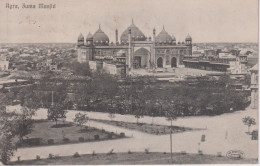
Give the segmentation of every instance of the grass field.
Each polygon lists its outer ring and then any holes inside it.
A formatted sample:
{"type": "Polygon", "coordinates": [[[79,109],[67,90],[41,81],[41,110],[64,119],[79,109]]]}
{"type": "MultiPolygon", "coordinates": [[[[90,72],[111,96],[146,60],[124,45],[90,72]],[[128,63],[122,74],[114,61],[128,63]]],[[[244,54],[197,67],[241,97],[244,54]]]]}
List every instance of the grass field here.
{"type": "Polygon", "coordinates": [[[136,130],[150,134],[158,135],[169,134],[172,128],[172,133],[176,133],[188,131],[197,130],[199,129],[195,129],[184,127],[175,126],[169,127],[171,126],[161,125],[152,124],[140,123],[134,123],[118,121],[100,120],[94,119],[96,120],[92,119],[95,121],[103,123],[112,125],[129,129],[136,130]]]}
{"type": "Polygon", "coordinates": [[[124,137],[117,134],[108,132],[104,130],[96,129],[98,128],[89,127],[85,126],[81,127],[71,122],[59,122],[59,123],[58,127],[55,127],[55,122],[44,120],[40,120],[42,121],[35,121],[33,129],[31,133],[25,136],[24,142],[18,146],[23,147],[33,146],[52,145],[58,144],[73,143],[84,142],[95,141],[113,139],[124,137]],[[51,139],[54,141],[49,141],[51,139]],[[95,137],[99,137],[100,138],[95,138],[95,137]]]}
{"type": "MultiPolygon", "coordinates": [[[[118,164],[123,165],[125,164],[129,165],[140,164],[171,164],[171,159],[169,153],[161,153],[153,152],[155,153],[135,152],[129,153],[101,154],[91,155],[93,154],[81,155],[78,157],[60,157],[53,159],[47,159],[31,160],[9,163],[12,165],[97,165],[118,164]]],[[[175,153],[173,155],[173,164],[256,164],[258,159],[242,159],[238,160],[230,159],[224,156],[223,157],[219,157],[211,155],[187,154],[175,153]]]]}

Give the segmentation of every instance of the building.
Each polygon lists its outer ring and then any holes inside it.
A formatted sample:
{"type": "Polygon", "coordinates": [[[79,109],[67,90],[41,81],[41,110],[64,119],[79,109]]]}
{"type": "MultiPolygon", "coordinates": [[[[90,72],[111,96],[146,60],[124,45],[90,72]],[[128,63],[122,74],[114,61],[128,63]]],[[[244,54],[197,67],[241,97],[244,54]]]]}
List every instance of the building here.
{"type": "Polygon", "coordinates": [[[0,59],[0,71],[5,71],[9,69],[9,62],[6,57],[7,56],[1,56],[0,59]]]}
{"type": "Polygon", "coordinates": [[[258,64],[255,65],[255,66],[250,69],[251,77],[251,87],[250,85],[251,93],[251,108],[255,109],[258,108],[258,64]]]}
{"type": "Polygon", "coordinates": [[[153,29],[153,37],[147,37],[132,21],[131,25],[123,31],[119,40],[118,33],[118,29],[115,30],[115,43],[110,42],[109,38],[102,30],[100,26],[93,36],[90,32],[87,36],[85,41],[82,34],[79,35],[77,44],[78,62],[84,62],[89,63],[89,61],[103,61],[116,62],[110,60],[116,57],[118,52],[125,52],[125,60],[124,64],[129,71],[142,68],[145,69],[168,68],[177,67],[183,64],[183,56],[192,56],[192,39],[190,35],[186,36],[185,42],[180,42],[176,43],[176,38],[172,36],[166,31],[164,27],[158,35],[156,35],[156,31],[157,30],[153,29]]]}

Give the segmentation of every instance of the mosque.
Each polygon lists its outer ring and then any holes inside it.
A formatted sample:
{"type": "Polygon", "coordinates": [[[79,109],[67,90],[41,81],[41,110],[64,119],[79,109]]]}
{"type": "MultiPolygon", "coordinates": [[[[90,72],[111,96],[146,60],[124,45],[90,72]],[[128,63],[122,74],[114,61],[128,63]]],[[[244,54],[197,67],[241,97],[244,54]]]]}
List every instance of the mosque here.
{"type": "Polygon", "coordinates": [[[135,25],[132,19],[132,24],[123,31],[119,40],[118,33],[118,29],[115,30],[115,43],[110,42],[109,38],[103,30],[99,27],[97,31],[93,35],[89,32],[84,41],[84,37],[81,33],[78,37],[77,48],[78,62],[84,62],[88,63],[99,62],[112,64],[116,65],[123,64],[125,65],[125,69],[129,71],[142,68],[145,69],[152,70],[160,68],[172,68],[177,67],[183,64],[183,56],[192,56],[192,37],[188,34],[184,42],[176,42],[176,38],[172,35],[167,32],[163,26],[161,31],[157,36],[155,28],[153,31],[153,37],[149,37],[145,36],[143,32],[135,25]]]}

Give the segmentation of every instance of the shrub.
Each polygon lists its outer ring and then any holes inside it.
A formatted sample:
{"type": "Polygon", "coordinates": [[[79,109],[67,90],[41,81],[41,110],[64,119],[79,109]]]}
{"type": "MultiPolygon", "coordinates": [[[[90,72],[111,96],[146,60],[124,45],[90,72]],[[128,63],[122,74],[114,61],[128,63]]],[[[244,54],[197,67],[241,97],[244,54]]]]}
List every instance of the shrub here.
{"type": "Polygon", "coordinates": [[[75,153],[74,153],[73,157],[80,157],[79,153],[77,152],[75,153]]]}
{"type": "Polygon", "coordinates": [[[56,124],[50,127],[53,128],[58,128],[69,127],[73,126],[73,123],[65,123],[61,124],[56,124]]]}
{"type": "Polygon", "coordinates": [[[48,144],[50,145],[54,144],[54,140],[52,139],[48,139],[48,144]]]}
{"type": "Polygon", "coordinates": [[[128,154],[132,154],[133,153],[129,150],[128,149],[128,154]]]}
{"type": "Polygon", "coordinates": [[[38,155],[36,155],[36,160],[40,160],[40,156],[38,155]]]}
{"type": "Polygon", "coordinates": [[[95,156],[96,155],[95,151],[92,151],[92,156],[95,156]]]}
{"type": "Polygon", "coordinates": [[[163,152],[163,154],[166,154],[166,152],[163,152]]]}
{"type": "Polygon", "coordinates": [[[51,159],[55,158],[54,157],[54,155],[50,153],[48,158],[51,159]]]}
{"type": "Polygon", "coordinates": [[[24,139],[23,142],[31,146],[39,145],[41,140],[40,138],[31,138],[29,139],[24,139]]]}
{"type": "Polygon", "coordinates": [[[198,154],[200,155],[204,155],[203,154],[202,150],[198,150],[198,154]]]}
{"type": "Polygon", "coordinates": [[[79,142],[84,142],[84,137],[80,137],[78,138],[79,142]]]}
{"type": "Polygon", "coordinates": [[[125,133],[123,132],[121,132],[120,135],[120,137],[125,137],[125,133]]]}
{"type": "Polygon", "coordinates": [[[112,155],[113,153],[113,149],[112,149],[106,154],[108,155],[112,155]]]}
{"type": "Polygon", "coordinates": [[[149,154],[149,151],[146,147],[145,152],[147,154],[149,154]]]}
{"type": "Polygon", "coordinates": [[[70,142],[69,138],[63,138],[63,142],[67,143],[70,142]]]}
{"type": "Polygon", "coordinates": [[[96,140],[99,140],[99,135],[94,135],[94,139],[96,140]]]}
{"type": "Polygon", "coordinates": [[[108,139],[112,139],[112,134],[108,134],[107,137],[108,139]]]}
{"type": "Polygon", "coordinates": [[[217,152],[217,157],[222,157],[222,153],[221,152],[217,152]]]}
{"type": "Polygon", "coordinates": [[[186,151],[181,151],[182,156],[183,155],[187,154],[186,151]]]}

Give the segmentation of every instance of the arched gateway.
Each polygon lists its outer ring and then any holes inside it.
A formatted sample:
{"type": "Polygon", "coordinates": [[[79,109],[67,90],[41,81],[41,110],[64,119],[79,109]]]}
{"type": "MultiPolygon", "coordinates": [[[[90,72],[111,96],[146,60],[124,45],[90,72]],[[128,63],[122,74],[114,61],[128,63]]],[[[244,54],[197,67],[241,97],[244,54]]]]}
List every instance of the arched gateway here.
{"type": "Polygon", "coordinates": [[[163,66],[163,61],[162,57],[159,57],[157,60],[157,66],[158,68],[162,68],[163,66]]]}
{"type": "Polygon", "coordinates": [[[176,57],[173,57],[171,60],[171,67],[177,67],[177,61],[176,57]]]}

